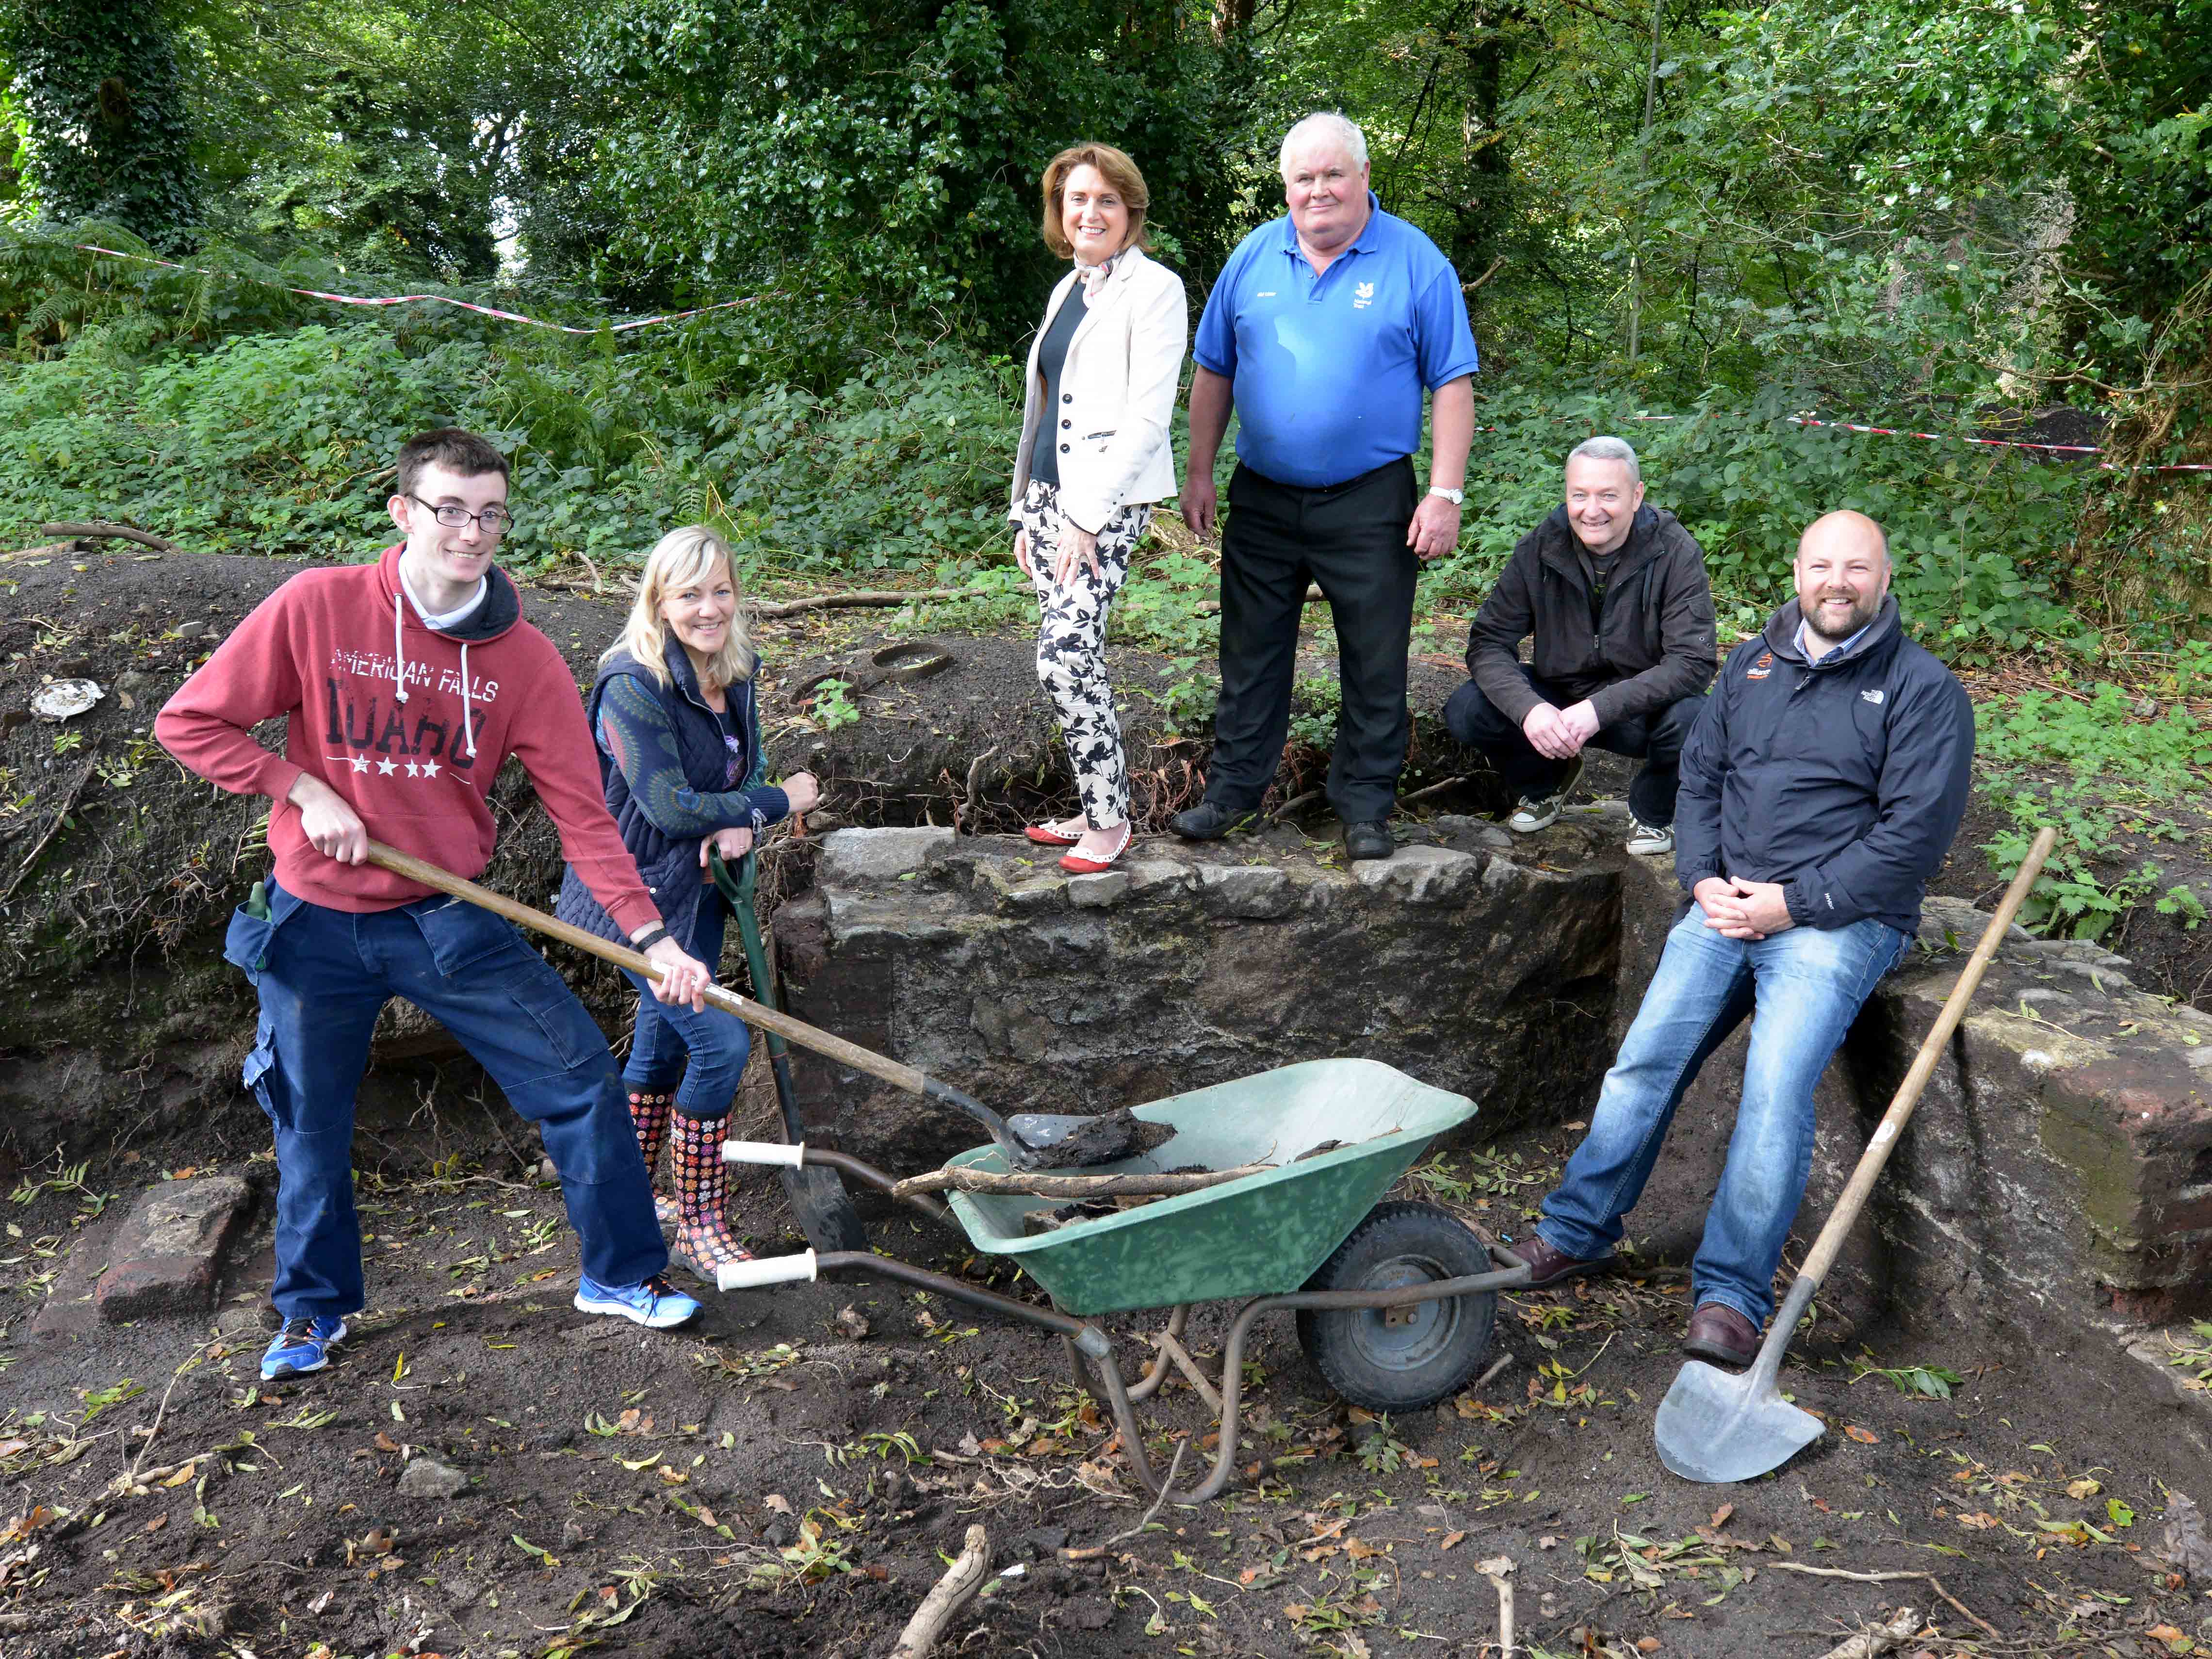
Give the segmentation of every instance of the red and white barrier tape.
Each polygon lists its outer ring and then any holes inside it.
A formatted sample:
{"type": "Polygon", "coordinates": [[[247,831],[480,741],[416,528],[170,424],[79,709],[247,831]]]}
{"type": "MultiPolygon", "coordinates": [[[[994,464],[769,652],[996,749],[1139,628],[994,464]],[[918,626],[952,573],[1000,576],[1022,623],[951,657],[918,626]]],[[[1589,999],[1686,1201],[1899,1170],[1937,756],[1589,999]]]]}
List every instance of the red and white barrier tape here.
{"type": "Polygon", "coordinates": [[[94,245],[72,244],[78,250],[206,276],[226,276],[300,295],[348,306],[381,307],[416,303],[440,303],[496,319],[579,336],[626,332],[756,303],[763,296],[755,295],[671,313],[658,314],[595,327],[568,325],[436,294],[410,294],[384,296],[359,296],[289,286],[240,273],[216,271],[94,245]]]}
{"type": "MultiPolygon", "coordinates": [[[[757,303],[766,295],[754,295],[670,313],[664,313],[592,327],[568,325],[435,294],[362,296],[293,287],[239,273],[216,271],[93,245],[71,244],[77,250],[208,276],[225,276],[337,304],[379,308],[413,303],[440,303],[493,319],[580,336],[627,332],[757,303]]],[[[1789,423],[1878,435],[1895,435],[1936,442],[1958,441],[1972,445],[2084,457],[2103,453],[2098,446],[2057,444],[1936,434],[1791,416],[1789,423]]],[[[2117,463],[2100,461],[2099,469],[2114,471],[2212,472],[2212,464],[2158,464],[2130,468],[2117,463]]],[[[1638,422],[1674,422],[1682,416],[1640,414],[1629,418],[1638,422]]]]}

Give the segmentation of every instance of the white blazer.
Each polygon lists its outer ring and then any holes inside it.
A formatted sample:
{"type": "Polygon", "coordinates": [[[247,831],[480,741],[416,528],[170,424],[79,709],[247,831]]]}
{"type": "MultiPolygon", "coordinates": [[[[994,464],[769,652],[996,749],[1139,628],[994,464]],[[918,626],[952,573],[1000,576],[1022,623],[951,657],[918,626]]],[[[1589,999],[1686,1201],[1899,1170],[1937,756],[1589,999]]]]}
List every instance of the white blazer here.
{"type": "Polygon", "coordinates": [[[1010,521],[1018,520],[1036,443],[1050,441],[1058,449],[1059,506],[1069,520],[1084,529],[1099,531],[1121,506],[1173,497],[1177,488],[1169,432],[1189,327],[1184,288],[1178,277],[1133,246],[1123,253],[1073,335],[1062,370],[1060,407],[1047,412],[1037,359],[1039,345],[1079,277],[1073,270],[1055,287],[1027,355],[1024,423],[1012,476],[1010,521]]]}

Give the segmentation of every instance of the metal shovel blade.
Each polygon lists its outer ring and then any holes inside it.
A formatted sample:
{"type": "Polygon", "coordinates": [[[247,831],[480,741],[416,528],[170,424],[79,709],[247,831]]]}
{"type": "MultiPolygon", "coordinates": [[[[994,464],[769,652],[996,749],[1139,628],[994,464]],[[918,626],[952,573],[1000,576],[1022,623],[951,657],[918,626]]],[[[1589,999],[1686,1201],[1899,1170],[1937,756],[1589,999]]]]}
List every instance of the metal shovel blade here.
{"type": "Polygon", "coordinates": [[[1705,1484],[1728,1484],[1750,1480],[1776,1468],[1823,1433],[1822,1421],[1782,1399],[1763,1366],[1735,1376],[1702,1361],[1686,1362],[1657,1410],[1654,1433],[1662,1463],[1675,1475],[1705,1484]]]}

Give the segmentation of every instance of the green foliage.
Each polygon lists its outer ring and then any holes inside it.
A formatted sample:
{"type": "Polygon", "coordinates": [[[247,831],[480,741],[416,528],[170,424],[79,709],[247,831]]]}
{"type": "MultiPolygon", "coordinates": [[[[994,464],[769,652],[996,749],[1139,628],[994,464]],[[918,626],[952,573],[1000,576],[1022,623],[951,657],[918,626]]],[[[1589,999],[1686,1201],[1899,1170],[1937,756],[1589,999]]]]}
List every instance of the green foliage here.
{"type": "Polygon", "coordinates": [[[858,3],[848,0],[622,0],[590,30],[580,62],[604,113],[580,189],[599,237],[590,270],[600,288],[637,293],[693,292],[783,270],[836,292],[866,292],[917,314],[940,307],[988,318],[1001,330],[1029,325],[1052,261],[1037,244],[1036,181],[1044,162],[1063,145],[1085,137],[1123,143],[1146,173],[1155,222],[1189,252],[1218,263],[1223,218],[1210,143],[1220,54],[1194,10],[1170,0],[1096,9],[1042,0],[858,3]]]}
{"type": "Polygon", "coordinates": [[[30,202],[49,219],[112,219],[164,247],[183,244],[198,216],[198,194],[191,155],[189,127],[171,39],[156,0],[19,0],[0,16],[0,58],[15,70],[11,98],[22,133],[18,161],[30,202]]]}
{"type": "Polygon", "coordinates": [[[1794,592],[1790,573],[1798,533],[1821,512],[1851,507],[1872,515],[1888,530],[1894,568],[1893,588],[1909,626],[1943,656],[1972,660],[2043,637],[2075,639],[2081,625],[2054,598],[2045,549],[2066,538],[2084,486],[2078,474],[2006,451],[1908,442],[1790,423],[1787,400],[1770,397],[1740,412],[1717,406],[1718,399],[1676,421],[1638,421],[1635,410],[1602,394],[1564,394],[1515,385],[1491,392],[1481,404],[1478,434],[1461,550],[1439,563],[1430,580],[1474,600],[1486,593],[1516,540],[1559,503],[1560,458],[1580,439],[1602,431],[1625,434],[1639,448],[1652,504],[1674,512],[1703,544],[1723,626],[1747,635],[1794,592]]]}
{"type": "MultiPolygon", "coordinates": [[[[2105,870],[2117,860],[2115,843],[2123,830],[2178,838],[2184,833],[2160,808],[2201,794],[2204,769],[2212,764],[2212,732],[2177,703],[2154,719],[2139,714],[2130,695],[2114,684],[2098,684],[2085,701],[2031,690],[2010,703],[1980,711],[1976,744],[1985,787],[2014,821],[1984,848],[1995,868],[2008,874],[2018,868],[2036,830],[2051,823],[2059,828],[2059,844],[2022,908],[2022,924],[2086,940],[2102,938],[2133,908],[2156,893],[2160,872],[2149,862],[2114,876],[2105,870]]],[[[2203,904],[2191,888],[2178,884],[2155,901],[2154,908],[2193,927],[2203,919],[2203,904]]]]}

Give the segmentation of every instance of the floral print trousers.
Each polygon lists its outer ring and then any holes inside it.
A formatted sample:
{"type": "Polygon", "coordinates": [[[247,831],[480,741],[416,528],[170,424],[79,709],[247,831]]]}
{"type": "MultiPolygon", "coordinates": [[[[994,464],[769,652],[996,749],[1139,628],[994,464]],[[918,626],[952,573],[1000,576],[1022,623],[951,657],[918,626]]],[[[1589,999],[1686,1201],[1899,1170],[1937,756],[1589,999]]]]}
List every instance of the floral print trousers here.
{"type": "Polygon", "coordinates": [[[1058,507],[1056,485],[1032,480],[1028,483],[1019,511],[1020,528],[1025,532],[1041,612],[1036,665],[1040,684],[1054,705],[1088,821],[1095,828],[1126,820],[1130,805],[1127,769],[1103,647],[1109,605],[1127,578],[1131,556],[1150,520],[1150,503],[1127,504],[1118,509],[1097,534],[1097,574],[1079,564],[1065,586],[1055,581],[1051,572],[1064,522],[1058,507]]]}

